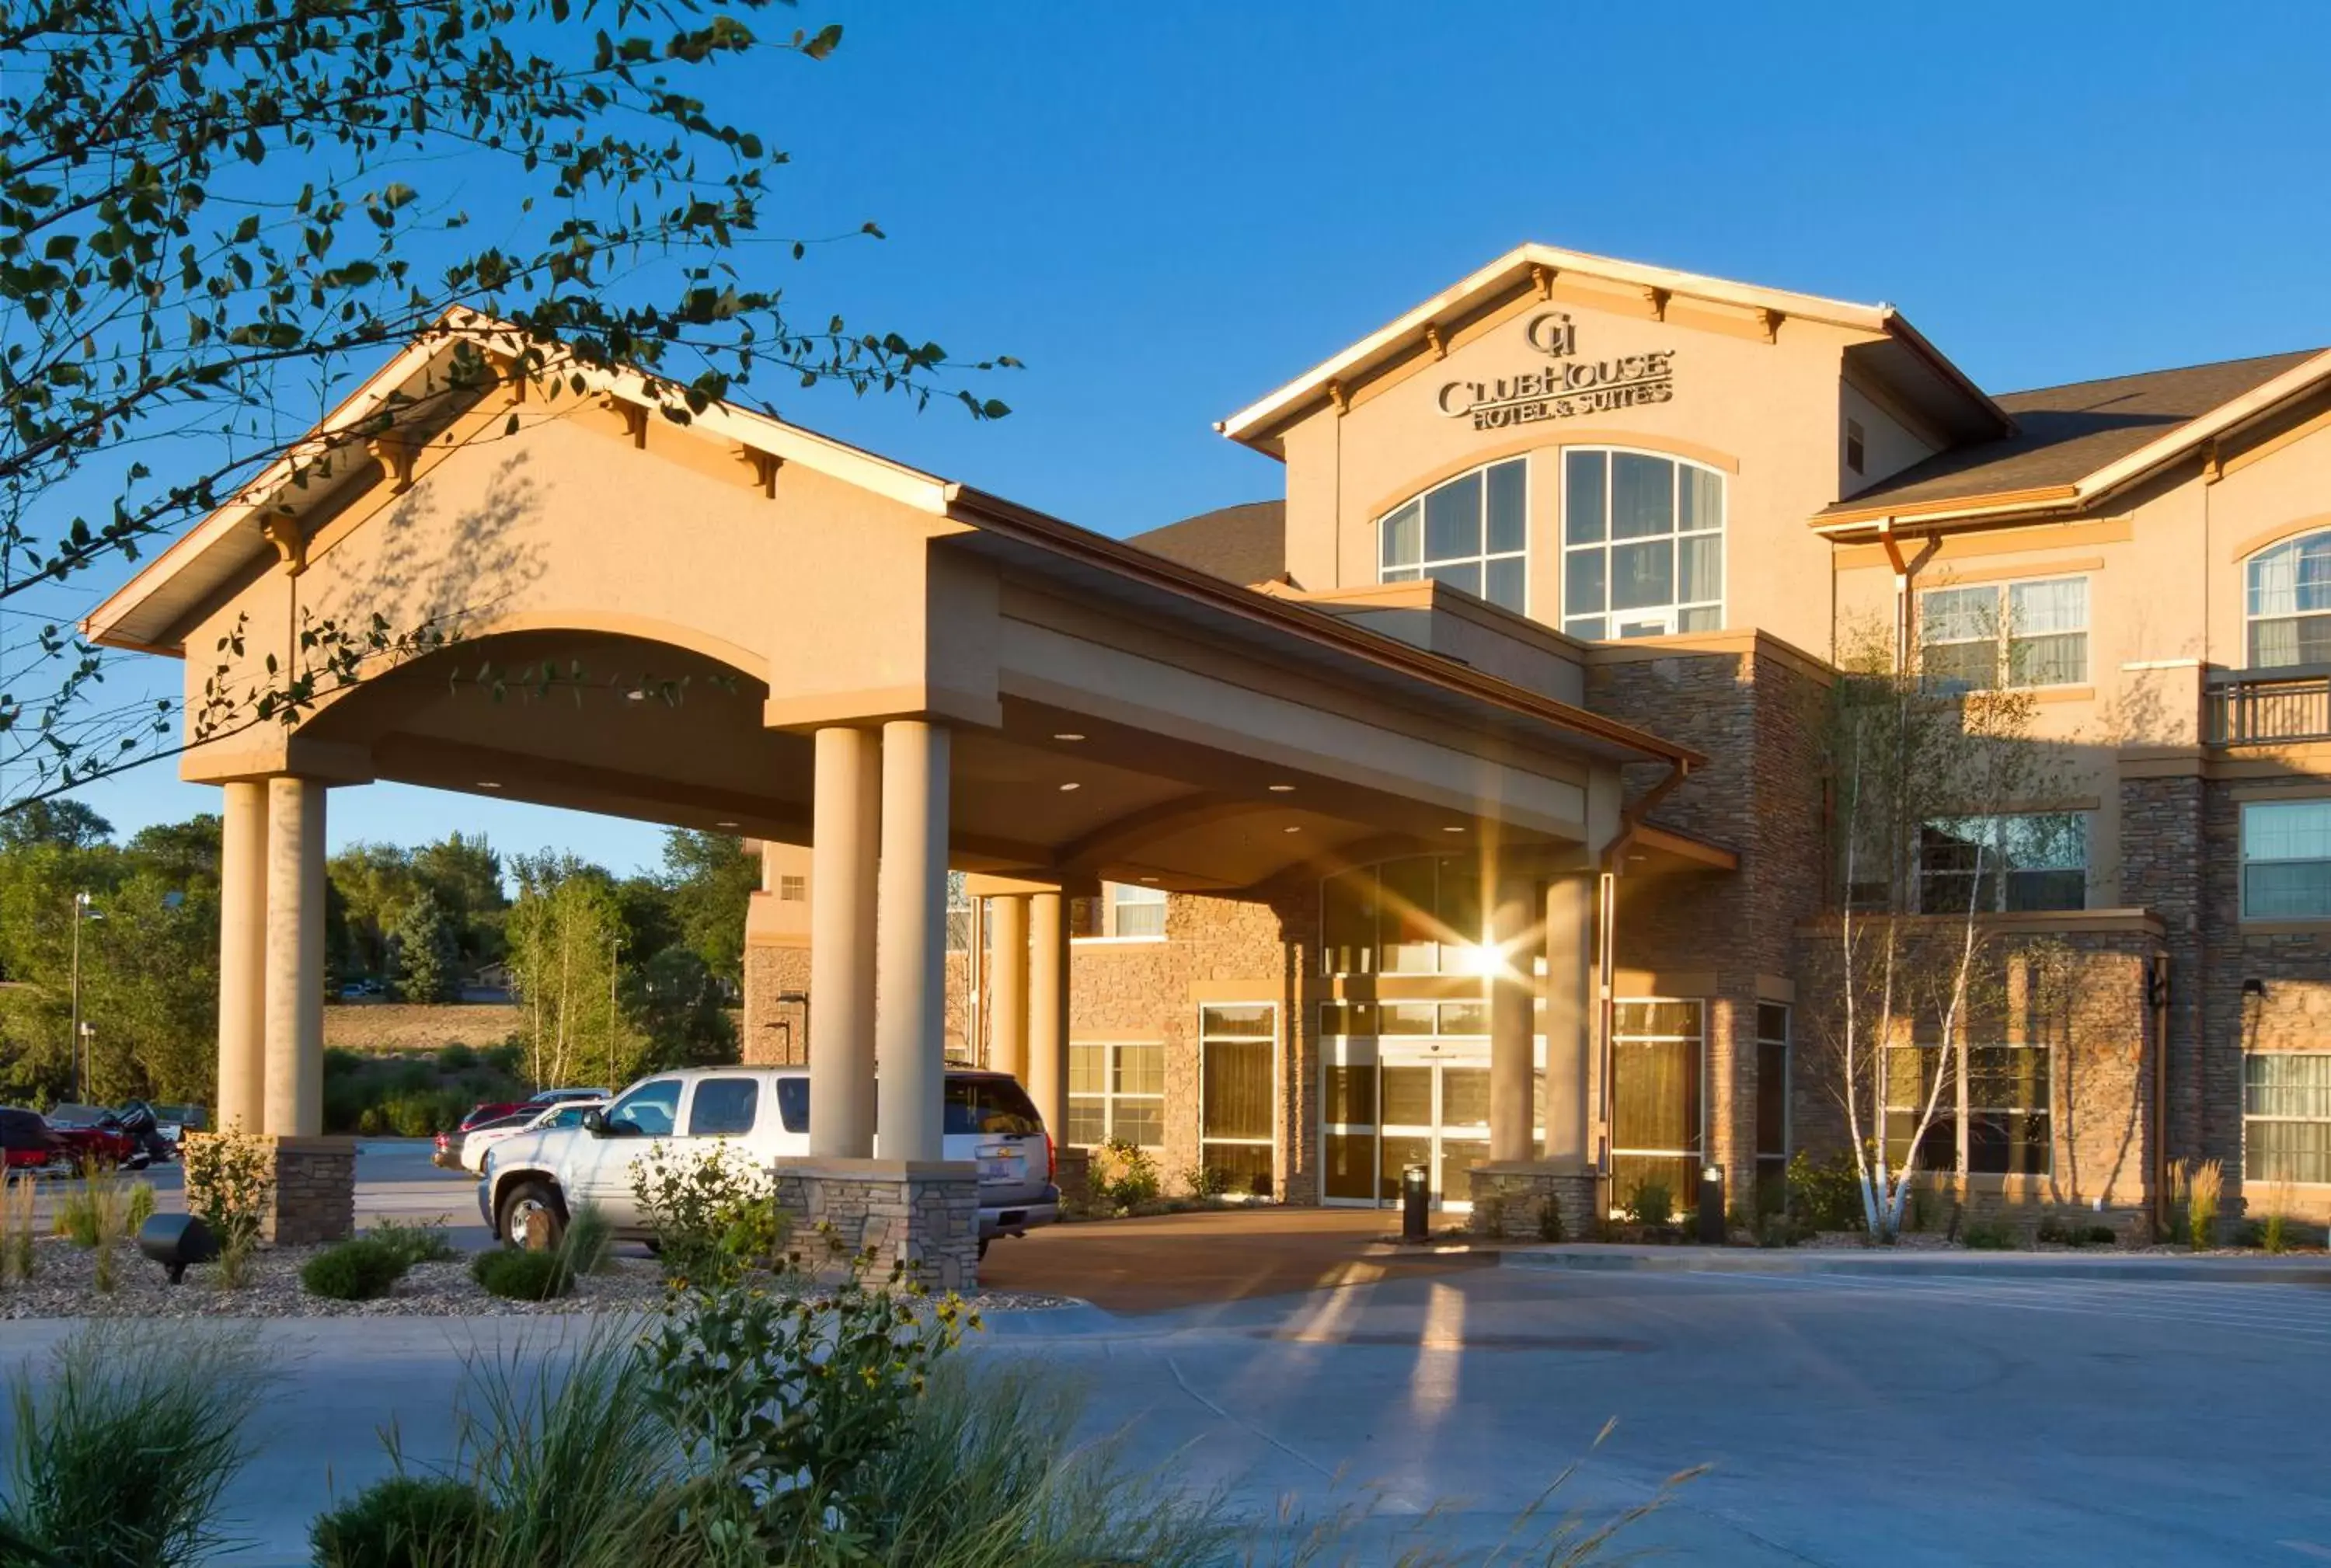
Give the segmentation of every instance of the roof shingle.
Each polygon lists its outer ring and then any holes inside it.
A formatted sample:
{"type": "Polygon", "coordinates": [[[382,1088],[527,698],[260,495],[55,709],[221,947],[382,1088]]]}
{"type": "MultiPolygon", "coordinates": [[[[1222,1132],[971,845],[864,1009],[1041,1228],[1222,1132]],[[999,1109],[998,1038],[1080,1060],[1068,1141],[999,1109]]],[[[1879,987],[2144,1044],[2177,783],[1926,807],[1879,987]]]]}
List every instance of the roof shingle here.
{"type": "Polygon", "coordinates": [[[1285,502],[1270,499],[1223,508],[1130,537],[1127,542],[1177,563],[1243,586],[1281,577],[1286,570],[1285,502]]]}

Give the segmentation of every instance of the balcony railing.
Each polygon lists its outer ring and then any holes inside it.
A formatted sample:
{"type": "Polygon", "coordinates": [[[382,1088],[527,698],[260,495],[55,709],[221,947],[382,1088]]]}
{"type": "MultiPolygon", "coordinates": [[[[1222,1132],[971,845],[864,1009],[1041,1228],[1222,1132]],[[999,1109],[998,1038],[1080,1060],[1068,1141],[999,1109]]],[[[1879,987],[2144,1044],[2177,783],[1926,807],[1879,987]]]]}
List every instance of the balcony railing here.
{"type": "Polygon", "coordinates": [[[2215,677],[2207,688],[2207,737],[2210,744],[2221,746],[2331,740],[2331,668],[2311,666],[2267,671],[2248,670],[2215,677]]]}

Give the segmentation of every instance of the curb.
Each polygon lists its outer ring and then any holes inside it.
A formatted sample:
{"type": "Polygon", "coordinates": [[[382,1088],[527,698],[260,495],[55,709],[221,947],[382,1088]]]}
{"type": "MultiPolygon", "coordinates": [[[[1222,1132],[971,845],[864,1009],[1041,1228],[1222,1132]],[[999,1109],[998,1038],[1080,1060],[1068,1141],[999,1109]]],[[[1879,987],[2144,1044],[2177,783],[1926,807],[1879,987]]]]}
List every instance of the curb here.
{"type": "Polygon", "coordinates": [[[993,1341],[1091,1336],[1126,1332],[1122,1320],[1114,1314],[1080,1300],[1074,1305],[1047,1308],[985,1312],[982,1317],[985,1338],[993,1341]]]}
{"type": "Polygon", "coordinates": [[[2287,1263],[2231,1259],[2128,1259],[2012,1260],[2007,1258],[1980,1260],[1955,1255],[1874,1258],[1759,1250],[1733,1252],[1603,1253],[1508,1250],[1498,1254],[1500,1267],[1542,1271],[1803,1277],[1820,1275],[1979,1278],[1996,1282],[2020,1280],[2158,1281],[2331,1286],[2331,1263],[2287,1263]]]}

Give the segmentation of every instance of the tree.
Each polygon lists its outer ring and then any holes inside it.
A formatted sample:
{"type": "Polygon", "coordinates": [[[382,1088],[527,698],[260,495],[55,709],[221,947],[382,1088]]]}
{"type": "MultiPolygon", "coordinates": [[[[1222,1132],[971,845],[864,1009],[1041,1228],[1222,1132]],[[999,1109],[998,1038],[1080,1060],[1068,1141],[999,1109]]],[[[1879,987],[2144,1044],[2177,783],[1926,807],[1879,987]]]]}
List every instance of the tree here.
{"type": "Polygon", "coordinates": [[[671,829],[667,832],[664,849],[664,880],[671,892],[671,912],[681,941],[700,958],[713,975],[732,984],[741,984],[744,930],[751,897],[761,886],[760,856],[747,851],[742,840],[733,836],[671,829]]]}
{"type": "Polygon", "coordinates": [[[509,903],[504,889],[502,861],[483,835],[465,835],[457,830],[440,841],[416,848],[410,855],[411,872],[417,884],[433,893],[454,926],[462,959],[474,965],[490,962],[500,955],[501,919],[509,903]]]}
{"type": "Polygon", "coordinates": [[[136,867],[151,870],[168,886],[188,893],[198,888],[217,888],[221,879],[223,819],[215,813],[201,813],[183,822],[151,825],[136,832],[124,851],[125,860],[136,867]]]}
{"type": "Polygon", "coordinates": [[[400,916],[395,933],[399,994],[403,1001],[426,1003],[459,1001],[461,947],[455,922],[431,889],[423,888],[400,916]]]}
{"type": "MultiPolygon", "coordinates": [[[[773,57],[823,62],[840,43],[840,27],[756,33],[779,0],[385,0],[284,5],[271,0],[23,0],[0,15],[0,603],[139,556],[281,462],[298,485],[358,461],[380,437],[425,432],[494,383],[522,376],[580,398],[583,368],[635,366],[663,418],[684,423],[716,398],[745,400],[752,375],[928,396],[954,366],[939,346],[793,313],[766,261],[824,242],[770,232],[771,176],[788,160],[756,127],[727,123],[709,106],[719,66],[747,72],[756,109],[779,91],[773,57]],[[424,333],[454,345],[449,371],[328,438],[302,439],[359,371],[424,333]]],[[[176,701],[99,701],[108,658],[58,623],[0,646],[13,688],[0,693],[0,766],[21,804],[164,752],[179,718],[176,701]]],[[[430,642],[433,629],[309,621],[295,664],[194,716],[212,734],[297,717],[325,690],[430,642]]],[[[1004,414],[1002,404],[957,394],[976,417],[1004,414]]]]}
{"type": "Polygon", "coordinates": [[[738,1060],[737,1032],[726,1008],[720,984],[700,955],[687,946],[672,946],[624,974],[621,997],[628,1022],[640,1044],[623,1076],[627,1079],[684,1067],[726,1065],[738,1060]]]}
{"type": "Polygon", "coordinates": [[[530,1075],[537,1085],[557,1085],[600,1074],[609,1076],[633,1052],[616,996],[621,927],[612,881],[601,869],[547,851],[537,857],[519,857],[513,865],[520,890],[507,922],[509,965],[523,1012],[530,1075]]]}
{"type": "Polygon", "coordinates": [[[356,842],[329,858],[327,880],[341,899],[345,928],[345,973],[386,976],[390,967],[389,941],[404,913],[422,890],[409,851],[398,845],[356,842]]]}
{"type": "Polygon", "coordinates": [[[114,831],[110,823],[84,803],[68,800],[36,800],[26,803],[23,810],[0,817],[0,848],[12,849],[38,844],[49,844],[74,850],[87,849],[109,841],[114,831]]]}
{"type": "Polygon", "coordinates": [[[1818,1026],[1828,1039],[1869,1232],[1879,1239],[1897,1234],[1922,1161],[1940,1169],[1929,1136],[1945,1116],[1952,1131],[1951,1169],[1970,1170],[1970,1033],[1995,1024],[2016,990],[2031,988],[2031,955],[2011,958],[1993,919],[2016,853],[2041,863],[2059,859],[2028,836],[2052,831],[2033,806],[2062,798],[2063,752],[2032,735],[2034,705],[2028,691],[1973,689],[1903,665],[1884,637],[1863,633],[1833,686],[1824,739],[1832,792],[1837,918],[1832,952],[1838,1005],[1818,1026]]]}

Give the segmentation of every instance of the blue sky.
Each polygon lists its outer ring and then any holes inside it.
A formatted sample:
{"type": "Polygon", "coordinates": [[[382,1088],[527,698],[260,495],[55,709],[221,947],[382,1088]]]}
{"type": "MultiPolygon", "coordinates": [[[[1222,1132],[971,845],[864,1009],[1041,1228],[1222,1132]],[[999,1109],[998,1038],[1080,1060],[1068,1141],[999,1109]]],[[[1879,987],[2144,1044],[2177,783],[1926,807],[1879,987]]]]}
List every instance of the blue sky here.
{"type": "MultiPolygon", "coordinates": [[[[2188,6],[1575,6],[1449,4],[815,5],[798,22],[841,21],[844,43],[827,62],[764,62],[716,96],[794,157],[775,199],[776,224],[813,235],[880,221],[890,238],[823,248],[775,275],[804,313],[937,339],[966,358],[1004,351],[1029,368],[979,380],[1016,411],[998,423],[828,390],[783,394],[787,417],[1113,534],[1279,491],[1277,466],[1213,434],[1217,420],[1525,238],[1860,301],[1891,300],[1981,384],[1995,391],[2331,343],[2327,120],[2319,110],[2331,41],[2318,12],[2252,10],[2223,27],[2188,6]]],[[[334,793],[331,839],[414,839],[480,827],[507,851],[556,844],[623,869],[658,859],[658,830],[463,797],[379,785],[334,793]]],[[[213,791],[177,784],[164,764],[92,788],[85,797],[124,829],[212,808],[213,791]]]]}

